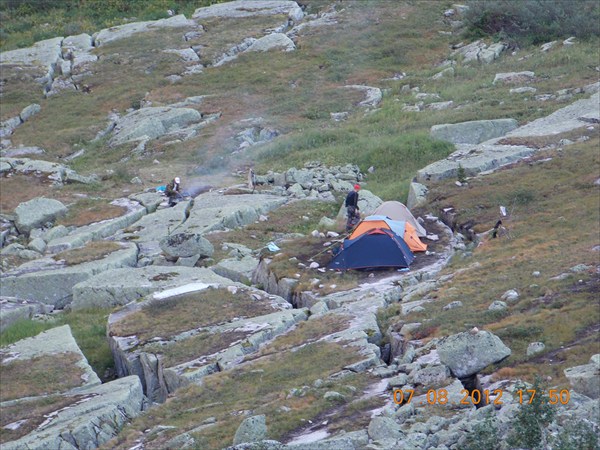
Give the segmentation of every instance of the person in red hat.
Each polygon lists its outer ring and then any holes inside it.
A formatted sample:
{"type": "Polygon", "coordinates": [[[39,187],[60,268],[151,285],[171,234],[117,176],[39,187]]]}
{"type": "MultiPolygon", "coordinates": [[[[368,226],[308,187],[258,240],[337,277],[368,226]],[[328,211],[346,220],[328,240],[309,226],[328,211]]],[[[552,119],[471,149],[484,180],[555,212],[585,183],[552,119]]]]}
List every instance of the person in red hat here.
{"type": "Polygon", "coordinates": [[[353,190],[348,193],[346,197],[345,204],[347,211],[347,216],[346,231],[349,232],[357,224],[360,219],[359,206],[358,206],[360,185],[355,183],[353,190]]]}

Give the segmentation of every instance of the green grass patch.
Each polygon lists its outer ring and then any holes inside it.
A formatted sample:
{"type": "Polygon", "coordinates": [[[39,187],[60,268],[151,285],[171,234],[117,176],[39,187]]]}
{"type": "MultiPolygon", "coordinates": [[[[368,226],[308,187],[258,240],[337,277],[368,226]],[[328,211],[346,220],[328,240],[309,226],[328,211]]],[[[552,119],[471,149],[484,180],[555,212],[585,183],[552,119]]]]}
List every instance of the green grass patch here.
{"type": "Polygon", "coordinates": [[[74,338],[92,368],[102,381],[108,381],[114,377],[114,361],[108,343],[106,335],[106,327],[109,311],[108,309],[82,309],[53,315],[51,320],[47,321],[27,320],[21,320],[14,323],[0,333],[0,346],[4,347],[19,340],[35,336],[42,332],[52,328],[66,324],[70,326],[74,338]]]}

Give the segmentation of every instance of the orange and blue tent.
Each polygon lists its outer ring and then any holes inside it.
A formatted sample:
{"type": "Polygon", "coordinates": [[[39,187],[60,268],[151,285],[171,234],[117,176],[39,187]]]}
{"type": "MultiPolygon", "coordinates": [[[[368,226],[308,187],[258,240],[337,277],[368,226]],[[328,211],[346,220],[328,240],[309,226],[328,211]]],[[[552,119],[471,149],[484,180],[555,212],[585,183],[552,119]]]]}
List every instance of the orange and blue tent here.
{"type": "Polygon", "coordinates": [[[372,228],[353,239],[348,239],[344,240],[342,247],[327,267],[340,270],[357,269],[400,268],[408,268],[414,259],[414,256],[403,239],[392,230],[388,228],[372,228]]]}
{"type": "Polygon", "coordinates": [[[359,222],[349,237],[349,239],[354,239],[368,231],[374,229],[385,229],[392,230],[394,233],[402,238],[412,252],[419,252],[427,250],[427,245],[420,240],[416,229],[409,221],[399,221],[393,220],[386,216],[380,215],[372,215],[365,218],[359,222]]]}

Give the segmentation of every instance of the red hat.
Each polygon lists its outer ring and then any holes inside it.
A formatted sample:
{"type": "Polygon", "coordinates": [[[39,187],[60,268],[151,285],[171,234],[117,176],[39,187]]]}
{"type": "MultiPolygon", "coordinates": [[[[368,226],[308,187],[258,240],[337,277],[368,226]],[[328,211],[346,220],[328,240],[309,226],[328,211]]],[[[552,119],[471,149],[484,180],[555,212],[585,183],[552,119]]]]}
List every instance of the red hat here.
{"type": "Polygon", "coordinates": [[[361,188],[362,187],[358,184],[355,184],[354,187],[355,190],[360,190],[361,188]]]}

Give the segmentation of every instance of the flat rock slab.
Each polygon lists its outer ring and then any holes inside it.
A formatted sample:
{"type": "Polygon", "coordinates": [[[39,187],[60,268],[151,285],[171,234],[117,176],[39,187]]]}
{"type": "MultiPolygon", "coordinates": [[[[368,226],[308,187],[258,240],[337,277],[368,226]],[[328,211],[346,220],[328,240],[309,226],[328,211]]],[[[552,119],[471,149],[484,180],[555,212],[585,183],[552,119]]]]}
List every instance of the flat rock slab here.
{"type": "Polygon", "coordinates": [[[137,265],[137,247],[133,244],[124,244],[124,248],[116,251],[97,261],[92,261],[73,266],[56,268],[57,264],[45,267],[41,266],[38,270],[22,273],[12,272],[3,278],[0,287],[0,295],[38,301],[46,304],[53,305],[57,308],[62,308],[71,302],[73,293],[72,289],[77,284],[101,272],[122,267],[131,267],[137,265]]]}
{"type": "Polygon", "coordinates": [[[136,22],[104,29],[99,32],[94,34],[92,38],[95,45],[99,47],[113,41],[129,37],[135,34],[163,28],[171,28],[194,27],[197,25],[193,20],[187,20],[183,14],[167,18],[154,21],[136,22]]]}
{"type": "Polygon", "coordinates": [[[307,319],[306,310],[292,309],[290,304],[280,297],[270,295],[262,291],[240,285],[218,286],[201,283],[192,283],[146,297],[138,302],[132,302],[109,316],[109,340],[119,376],[137,374],[142,381],[145,393],[152,401],[163,402],[168,394],[179,387],[199,380],[210,373],[228,369],[242,360],[245,355],[255,352],[261,344],[284,332],[299,321],[307,319]]]}
{"type": "Polygon", "coordinates": [[[258,266],[259,260],[251,256],[245,256],[241,258],[229,258],[221,261],[211,268],[214,272],[221,276],[228,278],[232,280],[246,284],[250,283],[254,272],[258,266]]]}
{"type": "Polygon", "coordinates": [[[464,122],[452,124],[442,124],[432,126],[430,132],[431,136],[437,139],[447,141],[456,144],[478,144],[494,138],[500,137],[517,128],[518,122],[514,119],[498,119],[496,120],[488,120],[464,122]]]}
{"type": "Polygon", "coordinates": [[[223,18],[238,18],[269,15],[286,15],[296,21],[302,19],[303,13],[299,5],[295,1],[277,0],[258,0],[250,2],[242,0],[215,4],[208,7],[200,8],[193,13],[192,18],[197,20],[220,17],[223,18]]]}
{"type": "Polygon", "coordinates": [[[193,205],[189,212],[189,216],[185,223],[176,231],[201,234],[208,232],[241,227],[259,220],[260,215],[264,215],[287,202],[287,198],[278,196],[257,194],[227,195],[217,192],[209,192],[200,195],[194,199],[193,205]]]}
{"type": "Polygon", "coordinates": [[[43,67],[49,70],[61,57],[61,44],[63,37],[54,38],[37,42],[32,47],[8,51],[0,53],[0,64],[38,65],[43,67]]]}
{"type": "Polygon", "coordinates": [[[145,267],[109,270],[73,286],[73,300],[72,305],[73,309],[93,307],[112,307],[126,304],[153,293],[191,283],[200,282],[208,284],[229,285],[233,283],[229,280],[219,276],[209,269],[174,266],[149,266],[145,267]]]}
{"type": "Polygon", "coordinates": [[[50,409],[46,415],[47,419],[37,427],[35,431],[11,442],[5,442],[1,445],[4,450],[37,449],[50,449],[73,450],[97,448],[116,436],[126,424],[140,414],[145,404],[141,383],[137,376],[131,376],[83,390],[79,393],[53,397],[59,407],[55,410],[50,409]]]}
{"type": "Polygon", "coordinates": [[[548,136],[570,131],[586,126],[595,121],[596,123],[600,121],[600,93],[595,93],[590,98],[579,100],[570,105],[556,111],[548,116],[535,120],[506,134],[506,138],[513,137],[548,136]]]}
{"type": "Polygon", "coordinates": [[[139,247],[141,255],[152,257],[160,254],[161,250],[158,243],[164,238],[174,233],[178,233],[183,231],[183,225],[192,202],[181,202],[172,208],[159,209],[152,213],[146,215],[115,234],[115,239],[135,242],[139,247]]]}

